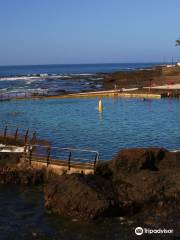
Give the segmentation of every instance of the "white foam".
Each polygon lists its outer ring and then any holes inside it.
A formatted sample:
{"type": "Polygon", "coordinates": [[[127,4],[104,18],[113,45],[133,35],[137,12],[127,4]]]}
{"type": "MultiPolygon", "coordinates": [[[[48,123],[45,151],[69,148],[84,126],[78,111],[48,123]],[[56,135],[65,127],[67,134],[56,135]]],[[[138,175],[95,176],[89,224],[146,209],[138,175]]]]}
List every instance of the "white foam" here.
{"type": "Polygon", "coordinates": [[[80,74],[70,74],[73,76],[92,76],[96,74],[85,73],[82,73],[80,74]]]}
{"type": "Polygon", "coordinates": [[[0,92],[4,92],[7,91],[7,88],[2,88],[1,90],[0,88],[0,92]]]}
{"type": "Polygon", "coordinates": [[[32,77],[24,76],[22,77],[8,77],[0,78],[0,81],[14,81],[21,80],[28,81],[32,80],[33,81],[38,79],[42,77],[34,77],[30,76],[32,77]]]}
{"type": "Polygon", "coordinates": [[[90,80],[102,80],[104,79],[100,77],[98,78],[97,78],[93,77],[95,78],[90,78],[90,80]]]}
{"type": "Polygon", "coordinates": [[[73,76],[69,75],[51,75],[53,76],[48,76],[48,78],[54,78],[52,79],[59,78],[71,78],[73,76]]]}
{"type": "Polygon", "coordinates": [[[36,88],[29,88],[31,89],[26,89],[27,92],[33,92],[31,93],[35,92],[33,93],[38,92],[43,92],[48,91],[48,89],[36,88]]]}
{"type": "Polygon", "coordinates": [[[46,73],[42,74],[40,74],[40,77],[48,77],[48,74],[46,73]]]}
{"type": "Polygon", "coordinates": [[[35,75],[35,74],[23,76],[18,76],[4,77],[0,77],[0,81],[19,81],[17,80],[22,81],[33,81],[41,79],[43,80],[48,78],[48,79],[65,78],[72,78],[74,76],[93,76],[97,74],[86,73],[72,74],[74,73],[66,74],[55,74],[49,75],[46,73],[41,73],[43,74],[39,74],[39,76],[35,75]]]}

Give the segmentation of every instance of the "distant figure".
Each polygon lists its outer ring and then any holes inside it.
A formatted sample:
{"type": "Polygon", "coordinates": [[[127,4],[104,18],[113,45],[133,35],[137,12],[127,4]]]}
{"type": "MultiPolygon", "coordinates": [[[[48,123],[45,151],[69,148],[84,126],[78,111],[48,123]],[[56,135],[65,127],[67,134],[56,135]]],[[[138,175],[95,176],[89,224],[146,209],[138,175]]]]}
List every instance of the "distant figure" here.
{"type": "Polygon", "coordinates": [[[102,112],[103,110],[103,104],[101,99],[100,99],[98,104],[98,108],[99,112],[102,112]]]}
{"type": "Polygon", "coordinates": [[[114,92],[118,92],[118,87],[116,83],[114,86],[114,92]]]}

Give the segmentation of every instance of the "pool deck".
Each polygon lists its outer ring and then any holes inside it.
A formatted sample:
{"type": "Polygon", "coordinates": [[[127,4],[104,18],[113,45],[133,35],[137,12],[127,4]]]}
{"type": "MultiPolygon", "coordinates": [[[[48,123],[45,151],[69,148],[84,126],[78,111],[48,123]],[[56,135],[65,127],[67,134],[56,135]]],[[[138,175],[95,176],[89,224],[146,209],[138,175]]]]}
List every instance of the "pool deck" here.
{"type": "Polygon", "coordinates": [[[58,96],[59,99],[59,97],[66,98],[72,98],[89,97],[114,97],[131,98],[161,98],[161,96],[160,94],[142,93],[123,92],[113,90],[108,90],[110,91],[104,91],[88,92],[82,93],[70,94],[62,96],[58,96]]]}
{"type": "Polygon", "coordinates": [[[76,93],[60,95],[46,96],[47,95],[42,96],[42,95],[37,96],[25,97],[13,98],[9,100],[20,100],[43,99],[57,99],[74,98],[88,98],[107,97],[111,97],[128,98],[132,98],[151,99],[159,99],[161,98],[161,94],[152,93],[146,92],[136,92],[138,91],[130,92],[123,92],[115,90],[109,90],[105,91],[96,91],[90,92],[76,93]]]}

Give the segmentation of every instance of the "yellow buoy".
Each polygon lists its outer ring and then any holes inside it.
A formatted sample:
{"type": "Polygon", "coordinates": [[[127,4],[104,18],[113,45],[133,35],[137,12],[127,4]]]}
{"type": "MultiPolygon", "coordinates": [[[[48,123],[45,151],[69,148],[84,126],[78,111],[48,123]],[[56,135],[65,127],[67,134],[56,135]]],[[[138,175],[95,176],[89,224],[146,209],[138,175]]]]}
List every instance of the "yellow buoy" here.
{"type": "Polygon", "coordinates": [[[99,101],[98,108],[101,113],[103,110],[103,104],[101,98],[99,101]]]}

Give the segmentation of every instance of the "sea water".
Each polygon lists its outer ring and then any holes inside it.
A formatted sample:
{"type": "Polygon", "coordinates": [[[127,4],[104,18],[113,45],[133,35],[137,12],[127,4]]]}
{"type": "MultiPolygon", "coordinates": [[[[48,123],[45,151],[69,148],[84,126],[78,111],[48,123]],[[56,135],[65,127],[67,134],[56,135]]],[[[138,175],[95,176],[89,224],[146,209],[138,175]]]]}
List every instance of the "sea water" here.
{"type": "Polygon", "coordinates": [[[34,74],[46,74],[53,75],[64,74],[62,75],[69,74],[89,74],[101,72],[107,72],[105,73],[123,70],[130,70],[142,68],[146,68],[151,67],[157,64],[158,63],[108,63],[106,64],[67,64],[45,65],[37,65],[7,66],[0,66],[0,75],[1,77],[30,76],[34,74]]]}
{"type": "Polygon", "coordinates": [[[38,92],[52,94],[59,94],[64,91],[68,92],[91,91],[95,89],[100,90],[102,89],[102,85],[98,83],[98,80],[102,80],[101,76],[96,73],[107,73],[117,71],[129,71],[139,68],[137,69],[149,68],[156,64],[154,63],[122,63],[120,64],[87,64],[57,65],[50,65],[28,66],[0,66],[0,93],[20,93],[25,92],[36,93],[38,92]]]}

